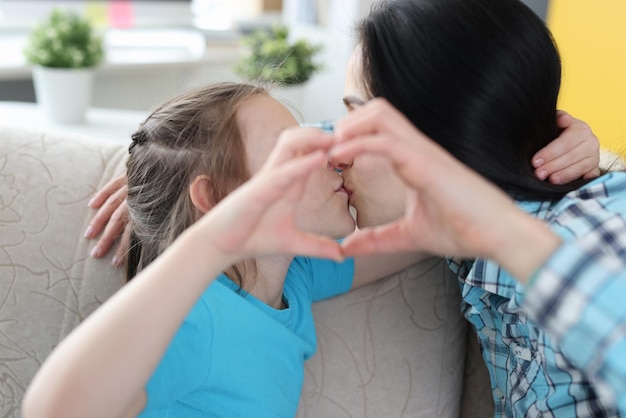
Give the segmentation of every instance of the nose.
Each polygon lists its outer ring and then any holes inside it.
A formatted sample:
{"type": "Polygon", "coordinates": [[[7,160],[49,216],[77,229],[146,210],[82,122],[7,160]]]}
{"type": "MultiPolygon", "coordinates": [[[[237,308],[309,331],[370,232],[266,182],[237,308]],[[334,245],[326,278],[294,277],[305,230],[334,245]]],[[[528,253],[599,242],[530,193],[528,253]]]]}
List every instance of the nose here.
{"type": "Polygon", "coordinates": [[[336,171],[340,171],[340,172],[348,169],[352,167],[353,165],[353,160],[337,159],[333,159],[331,158],[330,162],[336,171]]]}
{"type": "Polygon", "coordinates": [[[342,169],[338,169],[340,168],[334,166],[331,162],[332,161],[327,161],[326,168],[328,170],[333,171],[341,175],[342,169]]]}

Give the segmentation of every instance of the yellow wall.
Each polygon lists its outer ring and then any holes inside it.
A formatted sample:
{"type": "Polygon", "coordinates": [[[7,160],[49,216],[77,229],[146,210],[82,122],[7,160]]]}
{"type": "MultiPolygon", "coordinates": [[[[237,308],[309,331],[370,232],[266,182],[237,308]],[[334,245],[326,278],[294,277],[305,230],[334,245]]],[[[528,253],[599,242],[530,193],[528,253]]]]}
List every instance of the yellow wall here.
{"type": "Polygon", "coordinates": [[[559,47],[563,64],[563,82],[559,107],[588,123],[600,140],[602,145],[626,157],[626,0],[550,0],[547,19],[550,28],[559,47]]]}

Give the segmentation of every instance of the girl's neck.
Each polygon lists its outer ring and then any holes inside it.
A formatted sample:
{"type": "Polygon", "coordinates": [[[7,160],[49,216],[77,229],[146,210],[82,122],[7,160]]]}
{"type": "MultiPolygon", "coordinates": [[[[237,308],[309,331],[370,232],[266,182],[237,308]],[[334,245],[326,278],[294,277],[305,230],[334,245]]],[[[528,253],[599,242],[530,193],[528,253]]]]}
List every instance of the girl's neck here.
{"type": "Polygon", "coordinates": [[[270,257],[259,258],[255,259],[257,267],[255,277],[245,277],[243,289],[268,305],[276,309],[281,309],[285,308],[283,301],[283,294],[284,284],[289,267],[293,259],[293,256],[274,256],[270,257]]]}

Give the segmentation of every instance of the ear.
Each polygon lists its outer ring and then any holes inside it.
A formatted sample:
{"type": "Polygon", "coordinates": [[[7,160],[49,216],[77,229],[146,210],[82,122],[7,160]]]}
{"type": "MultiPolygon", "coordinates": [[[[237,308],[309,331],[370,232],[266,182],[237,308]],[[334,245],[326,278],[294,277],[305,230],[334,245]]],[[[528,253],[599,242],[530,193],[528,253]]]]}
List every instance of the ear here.
{"type": "Polygon", "coordinates": [[[214,205],[212,198],[212,194],[211,179],[205,175],[201,175],[194,178],[189,188],[190,197],[195,208],[203,214],[209,211],[214,205]]]}

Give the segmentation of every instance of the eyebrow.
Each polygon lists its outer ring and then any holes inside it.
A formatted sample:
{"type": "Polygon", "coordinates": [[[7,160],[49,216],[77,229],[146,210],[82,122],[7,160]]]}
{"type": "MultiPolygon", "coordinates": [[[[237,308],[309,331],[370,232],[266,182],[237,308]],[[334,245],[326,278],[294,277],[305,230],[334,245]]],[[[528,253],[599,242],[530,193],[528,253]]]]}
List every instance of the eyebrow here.
{"type": "Polygon", "coordinates": [[[362,99],[352,95],[349,95],[342,98],[343,102],[345,106],[356,105],[363,106],[366,102],[362,99]]]}

